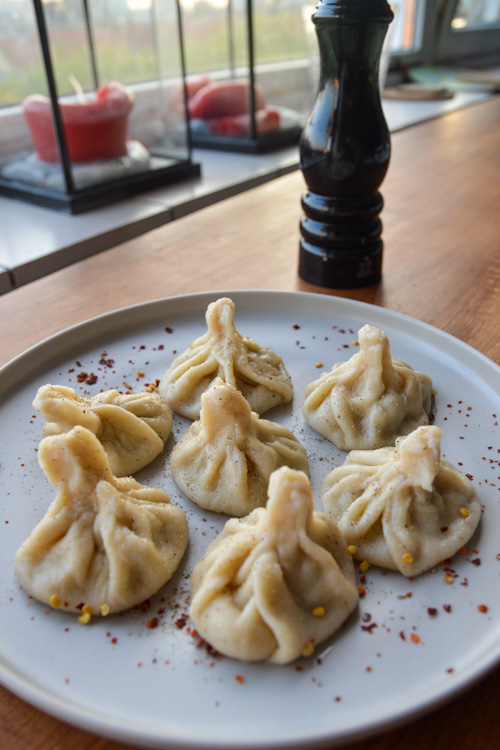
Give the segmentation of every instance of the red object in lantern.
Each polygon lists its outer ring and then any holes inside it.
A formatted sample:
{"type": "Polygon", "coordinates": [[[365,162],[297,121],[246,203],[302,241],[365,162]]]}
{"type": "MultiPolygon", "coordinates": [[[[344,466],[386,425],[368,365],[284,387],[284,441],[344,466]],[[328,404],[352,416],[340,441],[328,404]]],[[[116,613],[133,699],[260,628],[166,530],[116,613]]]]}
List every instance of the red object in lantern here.
{"type": "MultiPolygon", "coordinates": [[[[231,117],[227,116],[211,120],[209,121],[210,132],[214,135],[225,136],[242,137],[249,136],[250,132],[250,114],[244,114],[231,117]]],[[[256,132],[257,136],[264,136],[279,131],[281,126],[281,119],[279,111],[274,108],[256,110],[255,117],[256,132]]]]}
{"type": "MultiPolygon", "coordinates": [[[[121,84],[114,82],[97,89],[95,100],[69,103],[59,103],[69,157],[72,162],[87,162],[102,159],[113,159],[126,155],[127,126],[128,116],[134,104],[134,97],[131,91],[121,84]]],[[[56,162],[60,160],[53,121],[51,103],[47,96],[33,95],[26,98],[23,103],[23,110],[39,159],[48,162],[56,162]]]]}
{"type": "MultiPolygon", "coordinates": [[[[188,101],[189,116],[194,119],[212,119],[227,116],[235,116],[247,114],[250,108],[249,102],[250,88],[249,83],[245,78],[227,82],[214,82],[200,88],[188,101]]],[[[255,84],[255,109],[259,110],[265,108],[265,96],[260,86],[255,84]]]]}

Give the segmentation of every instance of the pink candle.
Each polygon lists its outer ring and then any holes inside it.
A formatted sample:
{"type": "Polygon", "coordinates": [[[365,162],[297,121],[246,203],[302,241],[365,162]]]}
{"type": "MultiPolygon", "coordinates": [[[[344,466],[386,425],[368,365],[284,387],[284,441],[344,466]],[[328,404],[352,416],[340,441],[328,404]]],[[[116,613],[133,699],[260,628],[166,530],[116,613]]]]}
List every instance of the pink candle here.
{"type": "MultiPolygon", "coordinates": [[[[115,81],[97,89],[95,100],[59,104],[70,161],[85,162],[101,159],[112,159],[126,155],[127,125],[128,115],[133,106],[134,98],[130,90],[115,81]]],[[[39,159],[52,163],[60,160],[54,129],[51,103],[48,98],[40,95],[33,95],[26,98],[23,103],[23,110],[39,159]]]]}
{"type": "MultiPolygon", "coordinates": [[[[200,88],[189,98],[188,106],[190,118],[213,119],[218,117],[243,115],[249,113],[249,98],[250,88],[249,83],[245,78],[221,82],[214,82],[200,88]]],[[[264,93],[260,86],[255,84],[255,109],[259,110],[265,108],[265,98],[264,93]]]]}

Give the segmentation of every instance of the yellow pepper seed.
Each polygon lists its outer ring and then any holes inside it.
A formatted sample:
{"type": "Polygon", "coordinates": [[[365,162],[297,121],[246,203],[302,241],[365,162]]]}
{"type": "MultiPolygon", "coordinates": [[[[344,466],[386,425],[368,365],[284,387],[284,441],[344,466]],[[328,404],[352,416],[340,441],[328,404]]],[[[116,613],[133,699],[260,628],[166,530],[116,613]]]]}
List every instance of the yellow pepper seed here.
{"type": "Polygon", "coordinates": [[[312,609],[312,615],[315,617],[323,617],[325,614],[325,608],[322,606],[317,606],[312,609]]]}
{"type": "Polygon", "coordinates": [[[89,623],[91,618],[91,613],[87,612],[85,612],[78,617],[78,622],[79,620],[80,624],[85,625],[89,623]]]}
{"type": "Polygon", "coordinates": [[[467,508],[463,507],[461,507],[459,512],[464,518],[468,518],[469,516],[469,512],[467,508]]]}
{"type": "Polygon", "coordinates": [[[319,368],[323,367],[323,363],[320,361],[318,361],[315,365],[316,368],[319,368]]]}
{"type": "Polygon", "coordinates": [[[445,575],[444,577],[443,575],[443,580],[447,583],[453,583],[453,576],[449,575],[445,575]]]}
{"type": "Polygon", "coordinates": [[[311,656],[314,652],[314,645],[312,641],[311,641],[303,648],[301,653],[303,657],[307,657],[311,656]]]}
{"type": "Polygon", "coordinates": [[[85,604],[82,608],[82,613],[92,615],[93,611],[93,609],[92,605],[88,604],[85,604]]]}
{"type": "Polygon", "coordinates": [[[354,544],[350,544],[347,548],[348,553],[352,555],[356,554],[357,550],[357,548],[354,544]]]}
{"type": "Polygon", "coordinates": [[[50,597],[49,602],[50,606],[54,608],[58,608],[60,607],[62,602],[61,601],[59,597],[55,594],[50,597]]]}
{"type": "Polygon", "coordinates": [[[402,562],[406,564],[410,564],[413,562],[413,558],[411,554],[409,553],[405,553],[402,557],[402,562]]]}
{"type": "Polygon", "coordinates": [[[361,572],[367,572],[370,567],[370,563],[367,561],[365,560],[361,562],[359,568],[361,572]]]}
{"type": "Polygon", "coordinates": [[[99,608],[100,610],[100,615],[104,617],[108,615],[110,611],[110,608],[108,604],[101,604],[99,608]]]}

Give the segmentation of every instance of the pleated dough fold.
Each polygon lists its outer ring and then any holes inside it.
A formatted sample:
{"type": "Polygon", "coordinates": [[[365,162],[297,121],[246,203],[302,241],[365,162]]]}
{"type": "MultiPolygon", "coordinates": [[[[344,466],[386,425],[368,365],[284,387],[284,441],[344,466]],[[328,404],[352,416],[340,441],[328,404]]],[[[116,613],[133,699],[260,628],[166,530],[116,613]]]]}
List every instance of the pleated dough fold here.
{"type": "Polygon", "coordinates": [[[85,427],[97,436],[104,448],[109,461],[112,473],[116,476],[127,476],[135,473],[153,461],[163,450],[171,431],[173,420],[171,409],[165,401],[156,393],[121,394],[116,390],[109,390],[90,398],[79,396],[70,387],[48,384],[40,388],[32,405],[47,421],[43,431],[45,436],[66,432],[78,425],[85,427]]]}
{"type": "Polygon", "coordinates": [[[75,427],[70,432],[44,438],[39,446],[39,462],[51,484],[57,488],[57,495],[45,515],[16,553],[15,570],[22,585],[30,595],[48,604],[54,595],[58,597],[66,611],[77,612],[82,604],[90,605],[98,615],[100,605],[108,605],[110,613],[123,610],[142,602],[161,588],[170,578],[180,563],[188,542],[188,526],[183,510],[171,504],[168,495],[164,491],[143,486],[131,477],[115,478],[111,471],[103,447],[93,433],[83,427],[75,427]]]}
{"type": "Polygon", "coordinates": [[[340,450],[373,449],[393,445],[398,436],[407,434],[420,425],[428,424],[428,417],[431,407],[432,380],[425,374],[414,370],[405,362],[391,357],[389,342],[384,332],[370,325],[366,325],[358,331],[360,350],[347,361],[335,365],[330,372],[325,373],[307,386],[303,412],[307,422],[318,432],[329,439],[340,450]]]}
{"type": "Polygon", "coordinates": [[[409,577],[417,575],[456,553],[472,536],[480,520],[481,510],[476,491],[471,481],[450,463],[440,458],[442,430],[434,426],[422,426],[407,436],[398,439],[394,448],[384,448],[372,451],[352,451],[342,466],[333,470],[324,481],[321,500],[323,510],[336,522],[350,544],[355,545],[357,559],[397,571],[409,577]]]}
{"type": "Polygon", "coordinates": [[[288,429],[274,422],[260,418],[258,414],[251,411],[249,404],[237,389],[218,378],[201,397],[200,419],[191,425],[171,453],[170,462],[174,480],[187,497],[205,509],[237,516],[244,516],[257,507],[266,505],[269,478],[274,470],[283,465],[308,472],[308,461],[305,449],[288,429]]]}
{"type": "Polygon", "coordinates": [[[199,634],[221,653],[246,661],[266,660],[284,665],[302,655],[310,655],[315,647],[338,629],[357,605],[358,596],[352,559],[346,548],[346,542],[334,522],[315,510],[311,488],[305,473],[282,466],[271,475],[267,508],[259,508],[243,519],[230,519],[193,570],[191,582],[193,597],[190,612],[199,634]]]}
{"type": "Polygon", "coordinates": [[[175,412],[193,420],[198,418],[201,406],[201,395],[217,377],[241,391],[254,411],[260,414],[276,406],[291,401],[293,393],[292,384],[281,358],[271,349],[260,345],[252,339],[242,336],[236,329],[234,323],[234,302],[228,298],[220,298],[208,306],[206,314],[207,330],[205,334],[194,341],[186,351],[175,358],[160,382],[159,392],[175,412]]]}

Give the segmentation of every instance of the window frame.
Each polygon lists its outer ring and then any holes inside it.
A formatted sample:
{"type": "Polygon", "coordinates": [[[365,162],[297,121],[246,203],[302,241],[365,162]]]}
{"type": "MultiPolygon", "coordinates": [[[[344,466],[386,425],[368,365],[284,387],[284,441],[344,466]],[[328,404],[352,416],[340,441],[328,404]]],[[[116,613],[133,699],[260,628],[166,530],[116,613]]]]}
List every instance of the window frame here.
{"type": "Polygon", "coordinates": [[[436,62],[447,61],[454,61],[465,58],[486,58],[492,55],[500,55],[500,18],[497,23],[486,26],[476,26],[463,29],[453,29],[451,23],[455,15],[459,0],[446,0],[443,4],[443,11],[435,39],[435,48],[433,52],[433,58],[436,62]]]}

